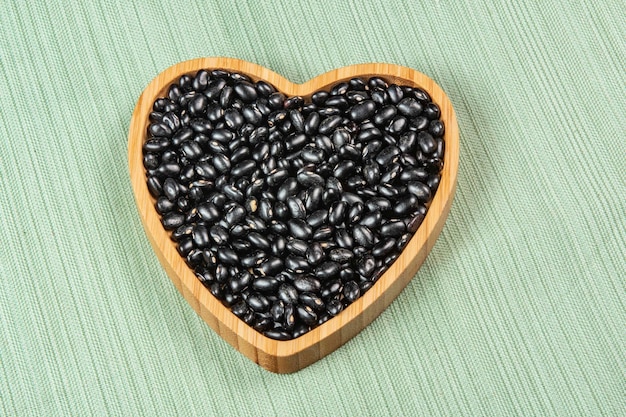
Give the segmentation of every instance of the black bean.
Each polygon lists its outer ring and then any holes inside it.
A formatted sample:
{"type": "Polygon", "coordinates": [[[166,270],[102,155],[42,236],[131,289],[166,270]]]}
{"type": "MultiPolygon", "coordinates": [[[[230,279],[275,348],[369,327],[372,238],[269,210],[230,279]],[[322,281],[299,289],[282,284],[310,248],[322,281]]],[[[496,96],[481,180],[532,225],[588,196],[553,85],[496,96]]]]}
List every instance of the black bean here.
{"type": "Polygon", "coordinates": [[[317,315],[314,310],[310,307],[306,305],[298,305],[296,310],[299,318],[306,324],[311,325],[317,323],[317,315]]]}
{"type": "Polygon", "coordinates": [[[271,275],[275,274],[279,272],[283,269],[284,265],[283,261],[279,258],[273,257],[262,263],[259,267],[259,272],[263,275],[271,275]]]}
{"type": "Polygon", "coordinates": [[[322,299],[315,294],[311,292],[304,292],[299,295],[299,299],[300,303],[304,305],[309,307],[314,310],[319,311],[324,309],[325,305],[322,299]]]}
{"type": "Polygon", "coordinates": [[[299,198],[295,197],[288,197],[287,200],[287,205],[289,209],[291,217],[297,219],[305,219],[307,214],[304,204],[299,198]]]}
{"type": "Polygon", "coordinates": [[[304,256],[309,248],[309,245],[305,241],[298,239],[293,239],[288,242],[286,247],[288,251],[296,255],[303,256],[304,256]]]}
{"type": "Polygon", "coordinates": [[[296,195],[299,189],[297,180],[292,177],[286,179],[278,189],[276,195],[277,200],[282,201],[286,201],[290,197],[296,195]]]}
{"type": "Polygon", "coordinates": [[[332,225],[338,225],[343,223],[346,213],[347,207],[347,203],[342,201],[333,203],[329,211],[328,218],[328,222],[332,225]]]}
{"type": "Polygon", "coordinates": [[[279,286],[277,295],[279,299],[283,301],[287,304],[291,304],[296,302],[298,298],[298,293],[295,287],[291,285],[283,283],[279,286]]]}
{"type": "Polygon", "coordinates": [[[183,214],[173,212],[167,214],[163,216],[161,220],[163,227],[167,230],[173,230],[179,227],[183,224],[185,219],[183,214]]]}
{"type": "Polygon", "coordinates": [[[325,181],[321,176],[312,171],[300,171],[297,175],[297,181],[302,185],[306,187],[310,187],[318,185],[324,185],[325,181]]]}
{"type": "Polygon", "coordinates": [[[374,245],[374,236],[371,230],[367,226],[359,225],[355,225],[352,231],[352,235],[356,243],[364,247],[369,248],[374,245]]]}
{"type": "Polygon", "coordinates": [[[305,122],[304,125],[304,133],[308,135],[315,135],[318,131],[321,119],[319,113],[315,112],[311,112],[307,117],[305,122]]]}
{"type": "Polygon", "coordinates": [[[317,228],[319,227],[327,221],[328,215],[328,211],[326,210],[317,210],[307,217],[306,222],[313,228],[317,228]]]}
{"type": "Polygon", "coordinates": [[[268,294],[274,294],[280,285],[279,281],[272,277],[260,277],[253,280],[251,286],[255,291],[257,291],[268,294]]]}
{"type": "Polygon", "coordinates": [[[228,265],[235,265],[239,263],[239,258],[236,252],[233,250],[227,247],[223,247],[218,250],[217,255],[220,261],[228,265]]]}
{"type": "Polygon", "coordinates": [[[418,133],[417,138],[418,144],[422,152],[426,154],[432,154],[437,148],[437,142],[431,134],[422,131],[418,133]]]}
{"type": "Polygon", "coordinates": [[[344,229],[340,229],[336,231],[336,233],[335,240],[338,246],[342,248],[351,249],[354,245],[354,241],[352,237],[348,231],[344,229]]]}
{"type": "Polygon", "coordinates": [[[351,303],[353,302],[360,297],[360,289],[358,284],[354,281],[348,281],[344,286],[343,290],[343,294],[346,300],[351,303]]]}
{"type": "Polygon", "coordinates": [[[332,226],[324,226],[326,227],[321,227],[315,230],[313,234],[312,239],[316,241],[325,241],[329,239],[333,234],[333,230],[332,226]]]}
{"type": "Polygon", "coordinates": [[[419,204],[419,201],[417,197],[413,195],[409,195],[409,196],[402,198],[394,205],[393,209],[394,213],[399,215],[403,215],[411,212],[417,208],[419,204]]]}
{"type": "Polygon", "coordinates": [[[288,228],[294,237],[305,240],[310,238],[313,232],[312,228],[303,220],[299,219],[290,219],[287,223],[288,228]]]}
{"type": "Polygon", "coordinates": [[[363,216],[359,223],[361,225],[366,226],[371,229],[377,228],[381,223],[383,219],[382,213],[377,210],[368,213],[363,216]]]}
{"type": "Polygon", "coordinates": [[[250,294],[247,299],[246,302],[251,309],[257,312],[262,313],[267,312],[270,307],[270,303],[266,297],[260,294],[250,294]]]}
{"type": "Polygon", "coordinates": [[[395,249],[396,245],[396,240],[392,238],[388,238],[387,240],[382,240],[373,246],[372,251],[372,255],[377,258],[381,258],[388,254],[395,249]]]}
{"type": "Polygon", "coordinates": [[[245,81],[240,82],[235,84],[234,90],[238,97],[242,99],[245,102],[250,102],[254,101],[257,97],[257,91],[254,86],[250,83],[245,81]]]}
{"type": "Polygon", "coordinates": [[[331,316],[336,316],[343,310],[343,306],[342,302],[336,299],[332,299],[334,300],[329,301],[327,305],[326,304],[326,309],[331,316]]]}
{"type": "Polygon", "coordinates": [[[335,278],[340,273],[341,266],[338,262],[328,261],[323,263],[319,266],[315,268],[314,273],[315,277],[321,280],[326,281],[330,279],[335,278]]]}
{"type": "Polygon", "coordinates": [[[406,232],[406,226],[403,220],[391,220],[384,223],[380,228],[380,235],[384,237],[397,237],[401,236],[406,232]]]}
{"type": "Polygon", "coordinates": [[[386,166],[394,161],[397,156],[401,154],[401,150],[396,146],[390,145],[380,151],[375,158],[377,163],[382,166],[386,166]]]}
{"type": "MultiPolygon", "coordinates": [[[[334,115],[327,117],[321,121],[318,129],[319,133],[323,135],[330,133],[342,123],[342,117],[338,115],[334,115]]],[[[154,135],[157,136],[167,136],[165,135],[154,135]]]]}
{"type": "Polygon", "coordinates": [[[325,255],[322,247],[318,242],[313,242],[307,249],[305,253],[307,261],[312,265],[317,265],[323,260],[325,255]]]}
{"type": "Polygon", "coordinates": [[[370,100],[366,100],[362,102],[353,106],[350,110],[348,116],[352,121],[356,122],[360,122],[364,120],[368,119],[373,116],[376,111],[376,103],[370,100]]]}
{"type": "Polygon", "coordinates": [[[318,148],[311,145],[306,145],[301,152],[301,157],[306,161],[313,163],[319,163],[323,161],[325,157],[324,151],[318,148]]]}
{"type": "Polygon", "coordinates": [[[293,280],[294,287],[299,291],[304,292],[316,292],[320,290],[321,286],[320,281],[312,277],[308,276],[300,276],[293,280]]]}
{"type": "Polygon", "coordinates": [[[332,261],[340,263],[344,263],[349,261],[353,259],[354,255],[352,251],[347,249],[341,248],[336,248],[329,251],[329,257],[332,261]]]}
{"type": "Polygon", "coordinates": [[[426,117],[430,120],[437,119],[440,117],[440,111],[439,106],[432,102],[425,104],[425,106],[423,112],[426,117]]]}
{"type": "Polygon", "coordinates": [[[374,257],[370,255],[366,255],[359,259],[357,263],[357,270],[360,274],[366,278],[370,278],[372,275],[376,267],[376,261],[374,257]]]}

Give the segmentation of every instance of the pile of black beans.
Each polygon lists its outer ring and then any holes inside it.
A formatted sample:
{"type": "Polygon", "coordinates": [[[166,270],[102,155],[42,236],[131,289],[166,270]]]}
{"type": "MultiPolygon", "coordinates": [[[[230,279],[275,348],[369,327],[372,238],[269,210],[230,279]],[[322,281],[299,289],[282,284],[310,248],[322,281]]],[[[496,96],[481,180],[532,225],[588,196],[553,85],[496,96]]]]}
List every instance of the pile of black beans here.
{"type": "Polygon", "coordinates": [[[219,70],[201,70],[195,74],[185,75],[169,87],[166,97],[158,98],[153,105],[143,157],[149,191],[156,200],[156,209],[182,256],[211,293],[248,325],[272,339],[285,340],[296,338],[333,317],[366,292],[399,255],[421,223],[440,180],[444,152],[443,127],[439,108],[422,89],[392,84],[379,77],[366,79],[356,78],[335,85],[327,91],[318,91],[309,99],[285,96],[263,80],[255,82],[245,75],[219,70]]]}

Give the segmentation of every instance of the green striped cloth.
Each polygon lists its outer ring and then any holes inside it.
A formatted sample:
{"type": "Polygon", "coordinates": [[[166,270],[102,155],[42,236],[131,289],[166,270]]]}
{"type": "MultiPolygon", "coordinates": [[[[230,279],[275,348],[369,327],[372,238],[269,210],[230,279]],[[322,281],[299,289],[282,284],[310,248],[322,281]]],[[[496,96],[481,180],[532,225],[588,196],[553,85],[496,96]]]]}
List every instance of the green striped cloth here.
{"type": "Polygon", "coordinates": [[[626,411],[626,2],[618,0],[592,1],[336,1],[164,2],[146,1],[0,1],[0,416],[175,416],[625,416],[626,411]],[[461,154],[457,196],[442,235],[421,270],[395,302],[373,324],[335,353],[294,375],[277,375],[264,371],[226,344],[193,312],[172,285],[151,250],[135,208],[127,170],[126,138],[132,109],[141,91],[160,71],[177,62],[199,56],[231,56],[259,63],[298,83],[344,64],[389,62],[412,67],[432,77],[444,88],[456,108],[461,132],[461,154]]]}

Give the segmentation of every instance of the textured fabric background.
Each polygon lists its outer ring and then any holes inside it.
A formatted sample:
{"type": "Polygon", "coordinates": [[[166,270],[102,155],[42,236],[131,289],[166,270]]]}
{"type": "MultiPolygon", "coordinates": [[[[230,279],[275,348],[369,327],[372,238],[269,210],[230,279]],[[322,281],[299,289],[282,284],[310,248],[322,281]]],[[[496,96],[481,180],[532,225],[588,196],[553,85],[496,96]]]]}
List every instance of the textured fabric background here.
{"type": "Polygon", "coordinates": [[[622,416],[626,414],[626,37],[625,1],[410,2],[310,1],[239,2],[133,1],[0,1],[0,416],[167,416],[171,415],[348,416],[486,415],[491,416],[622,416]],[[444,88],[455,106],[461,131],[461,157],[457,197],[440,239],[421,270],[397,300],[374,323],[337,352],[299,373],[281,376],[266,372],[232,349],[205,325],[179,295],[158,263],[142,230],[128,179],[126,145],[130,114],[142,89],[163,69],[183,59],[224,55],[254,61],[299,82],[339,66],[380,60],[413,67],[431,76],[444,88]]]}

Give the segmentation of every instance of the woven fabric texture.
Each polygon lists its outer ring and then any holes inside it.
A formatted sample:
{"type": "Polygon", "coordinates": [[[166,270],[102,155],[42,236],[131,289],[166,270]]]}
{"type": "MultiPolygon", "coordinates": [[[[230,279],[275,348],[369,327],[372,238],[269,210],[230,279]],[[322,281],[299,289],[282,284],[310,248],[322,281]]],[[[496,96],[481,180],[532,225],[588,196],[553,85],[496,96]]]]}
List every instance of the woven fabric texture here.
{"type": "Polygon", "coordinates": [[[356,1],[193,2],[181,1],[0,1],[0,416],[314,416],[604,416],[626,416],[626,33],[624,1],[356,1]],[[176,62],[202,56],[231,56],[259,63],[298,83],[336,67],[363,62],[388,62],[412,67],[434,78],[446,91],[459,115],[461,151],[457,196],[442,234],[421,270],[393,304],[369,327],[332,355],[293,375],[276,375],[263,370],[230,347],[194,313],[168,279],[143,232],[133,198],[127,168],[127,133],[132,110],[143,88],[161,71],[176,62]]]}

